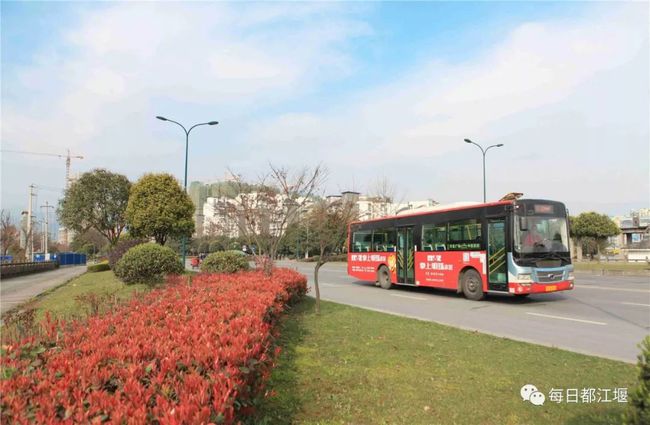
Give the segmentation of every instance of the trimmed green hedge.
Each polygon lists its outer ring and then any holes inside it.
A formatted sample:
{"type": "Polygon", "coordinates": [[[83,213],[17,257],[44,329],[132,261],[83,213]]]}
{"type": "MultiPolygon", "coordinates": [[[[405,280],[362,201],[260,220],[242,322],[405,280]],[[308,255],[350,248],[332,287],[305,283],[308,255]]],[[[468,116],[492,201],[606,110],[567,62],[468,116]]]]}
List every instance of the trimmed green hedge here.
{"type": "Polygon", "coordinates": [[[97,264],[89,265],[87,268],[87,272],[98,272],[110,270],[110,266],[109,266],[108,262],[102,262],[97,264]]]}
{"type": "Polygon", "coordinates": [[[164,247],[154,243],[147,243],[138,245],[129,249],[117,263],[114,269],[115,275],[126,284],[133,284],[138,283],[153,284],[161,282],[167,274],[180,274],[184,272],[184,267],[174,251],[168,247],[164,247]]]}
{"type": "Polygon", "coordinates": [[[233,273],[244,270],[248,270],[250,268],[248,256],[240,251],[222,251],[220,252],[216,252],[209,255],[203,260],[200,267],[202,272],[215,273],[233,273]]]}

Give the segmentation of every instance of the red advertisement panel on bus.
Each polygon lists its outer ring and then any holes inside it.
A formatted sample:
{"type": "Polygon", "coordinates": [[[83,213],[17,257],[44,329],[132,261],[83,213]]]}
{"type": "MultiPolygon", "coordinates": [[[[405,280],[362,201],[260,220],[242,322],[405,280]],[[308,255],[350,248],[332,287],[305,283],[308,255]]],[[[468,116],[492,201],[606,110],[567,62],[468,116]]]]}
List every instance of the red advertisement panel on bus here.
{"type": "Polygon", "coordinates": [[[389,217],[352,223],[349,230],[348,247],[348,274],[361,280],[373,281],[379,286],[388,289],[395,285],[426,286],[454,290],[473,300],[480,300],[488,293],[506,293],[521,296],[537,293],[547,293],[572,289],[574,278],[569,249],[568,217],[565,206],[560,202],[544,200],[515,200],[451,208],[439,207],[430,212],[389,217]]]}

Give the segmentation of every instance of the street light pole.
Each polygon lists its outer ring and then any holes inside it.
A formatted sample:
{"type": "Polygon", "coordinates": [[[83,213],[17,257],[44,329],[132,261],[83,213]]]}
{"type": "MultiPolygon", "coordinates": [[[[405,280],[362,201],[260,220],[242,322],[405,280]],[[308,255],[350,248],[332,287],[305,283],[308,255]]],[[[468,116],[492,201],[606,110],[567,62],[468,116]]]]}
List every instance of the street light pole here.
{"type": "Polygon", "coordinates": [[[54,206],[48,204],[48,201],[46,201],[44,206],[41,206],[41,208],[45,208],[45,246],[44,251],[46,260],[48,260],[48,256],[49,252],[48,253],[49,237],[49,208],[55,209],[54,208],[54,206]]]}
{"type": "Polygon", "coordinates": [[[485,150],[481,145],[474,142],[469,139],[464,139],[465,142],[476,146],[480,149],[482,153],[483,165],[483,202],[486,203],[486,154],[489,149],[495,147],[501,147],[505,145],[501,144],[497,144],[488,146],[485,150]]]}
{"type": "MultiPolygon", "coordinates": [[[[188,164],[189,137],[190,132],[196,127],[204,125],[217,125],[219,121],[211,121],[203,123],[199,123],[194,125],[187,130],[184,126],[178,122],[161,116],[156,116],[156,118],[163,121],[167,121],[176,124],[182,128],[186,135],[185,163],[184,174],[184,190],[187,194],[187,186],[188,164]]],[[[183,236],[182,242],[182,246],[183,268],[185,268],[186,256],[186,236],[183,236]]]]}

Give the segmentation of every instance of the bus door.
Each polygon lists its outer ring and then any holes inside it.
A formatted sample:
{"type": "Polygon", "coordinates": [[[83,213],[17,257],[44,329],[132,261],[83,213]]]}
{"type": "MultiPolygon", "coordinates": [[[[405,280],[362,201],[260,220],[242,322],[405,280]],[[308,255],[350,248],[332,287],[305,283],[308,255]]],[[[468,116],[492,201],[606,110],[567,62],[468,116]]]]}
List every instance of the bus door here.
{"type": "Polygon", "coordinates": [[[397,227],[397,237],[398,241],[397,246],[397,282],[400,283],[414,284],[414,249],[413,226],[407,227],[397,227]]]}
{"type": "Polygon", "coordinates": [[[507,282],[507,266],[506,237],[506,221],[505,217],[499,217],[497,218],[488,218],[488,230],[487,235],[488,239],[487,248],[488,277],[489,289],[507,291],[508,287],[507,282]]]}

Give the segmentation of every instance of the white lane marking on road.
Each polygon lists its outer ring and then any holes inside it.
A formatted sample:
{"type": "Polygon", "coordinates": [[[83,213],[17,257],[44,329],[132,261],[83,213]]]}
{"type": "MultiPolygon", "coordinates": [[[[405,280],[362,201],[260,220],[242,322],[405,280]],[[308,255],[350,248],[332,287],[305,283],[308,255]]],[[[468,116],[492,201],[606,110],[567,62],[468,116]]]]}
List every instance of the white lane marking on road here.
{"type": "Polygon", "coordinates": [[[617,288],[613,287],[604,287],[585,285],[575,285],[575,288],[586,289],[610,290],[616,291],[635,292],[646,293],[650,293],[650,290],[642,289],[617,288]]]}
{"type": "Polygon", "coordinates": [[[325,283],[321,283],[318,285],[325,287],[332,287],[336,288],[345,287],[345,285],[335,284],[325,283]]]}
{"type": "Polygon", "coordinates": [[[426,298],[413,296],[397,294],[389,294],[392,296],[396,297],[412,299],[421,300],[426,300],[426,298]]]}
{"type": "Polygon", "coordinates": [[[550,315],[542,314],[538,313],[526,312],[526,314],[536,316],[550,318],[563,320],[574,321],[578,322],[585,323],[600,325],[607,325],[606,323],[581,319],[572,318],[559,316],[550,315]]]}
{"type": "Polygon", "coordinates": [[[625,302],[621,302],[621,304],[628,305],[639,306],[650,307],[650,304],[636,303],[625,302]]]}

